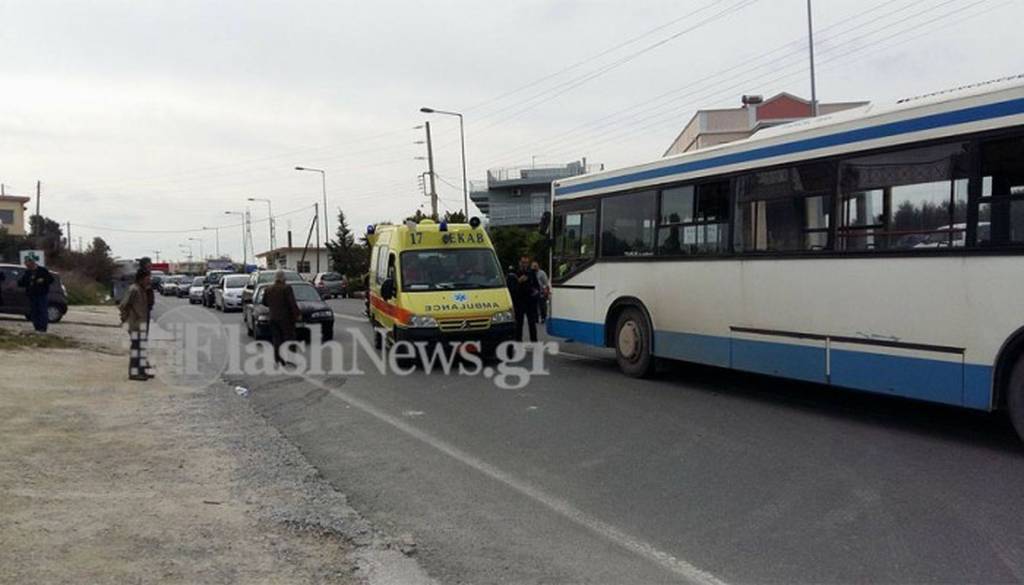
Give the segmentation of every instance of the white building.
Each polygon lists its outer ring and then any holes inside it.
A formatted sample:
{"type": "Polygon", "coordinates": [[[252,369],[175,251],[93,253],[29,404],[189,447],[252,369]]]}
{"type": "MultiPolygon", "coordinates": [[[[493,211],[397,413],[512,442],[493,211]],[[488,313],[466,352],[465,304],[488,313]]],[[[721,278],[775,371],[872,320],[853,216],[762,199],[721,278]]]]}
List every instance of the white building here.
{"type": "Polygon", "coordinates": [[[261,259],[268,268],[280,268],[294,270],[303,274],[312,274],[318,272],[326,272],[331,270],[328,250],[324,248],[281,247],[257,254],[257,258],[261,259]]]}

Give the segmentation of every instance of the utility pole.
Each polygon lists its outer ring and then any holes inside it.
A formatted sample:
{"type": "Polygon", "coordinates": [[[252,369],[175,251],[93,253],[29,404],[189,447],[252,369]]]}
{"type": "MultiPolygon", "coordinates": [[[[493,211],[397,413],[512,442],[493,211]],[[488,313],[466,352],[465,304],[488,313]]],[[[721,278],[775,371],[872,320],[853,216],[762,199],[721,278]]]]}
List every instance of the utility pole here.
{"type": "Polygon", "coordinates": [[[221,258],[220,254],[219,245],[219,227],[203,227],[202,229],[205,231],[211,230],[215,231],[215,252],[217,259],[221,258]]]}
{"type": "Polygon", "coordinates": [[[811,91],[811,111],[812,117],[818,117],[818,103],[816,91],[815,65],[814,50],[813,24],[812,9],[812,0],[807,0],[807,14],[809,42],[810,75],[811,91]]]}
{"type": "MultiPolygon", "coordinates": [[[[41,181],[37,180],[36,193],[36,213],[37,219],[35,225],[34,234],[37,238],[42,235],[41,232],[42,226],[40,201],[41,193],[41,181]]],[[[40,244],[37,242],[37,246],[40,244]]]]}
{"type": "Polygon", "coordinates": [[[426,140],[428,155],[428,164],[430,179],[431,217],[436,221],[438,218],[438,199],[436,189],[431,133],[429,120],[425,123],[426,135],[426,140]]]}
{"type": "MultiPolygon", "coordinates": [[[[316,231],[316,271],[317,273],[321,272],[320,259],[321,255],[320,244],[320,230],[319,227],[316,231]]],[[[319,203],[314,203],[315,211],[315,215],[318,220],[319,216],[319,203]]]]}
{"type": "Polygon", "coordinates": [[[67,248],[69,251],[73,250],[73,244],[71,228],[71,223],[72,222],[68,221],[66,230],[67,230],[66,238],[67,248]]]}
{"type": "MultiPolygon", "coordinates": [[[[255,254],[254,242],[252,234],[251,223],[251,214],[249,208],[246,208],[244,220],[245,224],[245,231],[244,240],[248,241],[249,245],[252,249],[254,256],[254,264],[255,262],[255,254]]],[[[245,256],[247,252],[243,252],[243,256],[245,256]]]]}

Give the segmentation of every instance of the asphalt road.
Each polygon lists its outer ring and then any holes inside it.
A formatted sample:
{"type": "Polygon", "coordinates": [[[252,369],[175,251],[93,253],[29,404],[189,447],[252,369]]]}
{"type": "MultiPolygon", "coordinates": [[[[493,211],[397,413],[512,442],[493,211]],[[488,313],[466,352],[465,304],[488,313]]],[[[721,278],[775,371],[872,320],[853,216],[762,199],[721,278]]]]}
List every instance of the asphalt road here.
{"type": "MultiPolygon", "coordinates": [[[[607,353],[564,345],[559,356],[547,359],[551,375],[535,376],[524,390],[503,390],[484,377],[427,375],[419,370],[408,376],[382,375],[368,367],[366,375],[314,377],[278,376],[231,379],[250,388],[253,404],[370,520],[392,535],[412,534],[419,559],[429,573],[444,583],[882,582],[919,583],[1024,581],[1024,451],[1004,418],[792,382],[675,364],[650,382],[620,376],[607,353]]],[[[360,300],[331,301],[336,314],[336,339],[347,343],[349,328],[367,332],[360,300]]],[[[238,314],[223,315],[176,300],[160,299],[157,315],[184,304],[167,319],[240,321],[238,314]]]]}

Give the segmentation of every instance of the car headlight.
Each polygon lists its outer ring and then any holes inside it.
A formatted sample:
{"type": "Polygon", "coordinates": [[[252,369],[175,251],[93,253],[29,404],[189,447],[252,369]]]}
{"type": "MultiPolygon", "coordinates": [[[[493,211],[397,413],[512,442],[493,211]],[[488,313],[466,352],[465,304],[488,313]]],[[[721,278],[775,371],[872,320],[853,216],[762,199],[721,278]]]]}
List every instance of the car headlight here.
{"type": "Polygon", "coordinates": [[[513,311],[507,310],[501,312],[495,313],[491,318],[491,323],[496,324],[509,323],[514,321],[514,316],[513,311]]]}
{"type": "Polygon", "coordinates": [[[413,315],[408,322],[408,326],[412,328],[433,328],[438,326],[436,319],[434,317],[423,315],[413,315]]]}
{"type": "Polygon", "coordinates": [[[311,318],[316,319],[324,319],[333,317],[333,311],[327,310],[322,311],[317,311],[312,313],[311,318]]]}

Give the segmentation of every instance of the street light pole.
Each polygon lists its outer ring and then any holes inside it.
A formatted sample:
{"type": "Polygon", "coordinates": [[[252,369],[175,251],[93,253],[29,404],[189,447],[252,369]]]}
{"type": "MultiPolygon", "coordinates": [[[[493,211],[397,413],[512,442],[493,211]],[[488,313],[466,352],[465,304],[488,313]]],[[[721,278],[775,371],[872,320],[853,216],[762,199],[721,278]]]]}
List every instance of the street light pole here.
{"type": "Polygon", "coordinates": [[[207,231],[211,230],[215,231],[215,253],[218,259],[220,258],[219,239],[219,227],[203,227],[202,230],[207,231]]]}
{"type": "Polygon", "coordinates": [[[294,170],[301,171],[320,172],[322,179],[323,203],[323,226],[324,242],[329,241],[328,220],[327,222],[328,208],[328,203],[326,187],[326,174],[325,170],[308,167],[296,166],[294,170]]]}
{"type": "Polygon", "coordinates": [[[198,238],[191,237],[187,239],[190,241],[195,241],[199,242],[200,250],[200,255],[201,259],[205,259],[204,247],[204,243],[202,239],[198,238]]]}
{"type": "MultiPolygon", "coordinates": [[[[275,220],[272,211],[272,205],[271,200],[263,198],[257,198],[251,197],[247,200],[257,202],[265,202],[268,206],[269,239],[269,247],[271,251],[275,250],[276,248],[275,220]]],[[[268,266],[272,268],[276,266],[269,266],[269,265],[273,260],[273,253],[268,258],[268,266]]]]}
{"type": "Polygon", "coordinates": [[[428,114],[432,113],[455,116],[459,117],[462,168],[464,199],[464,216],[468,222],[468,186],[466,160],[466,153],[464,129],[464,119],[461,113],[450,111],[438,110],[424,106],[420,111],[428,114]]]}
{"type": "Polygon", "coordinates": [[[246,215],[244,212],[229,211],[225,211],[225,215],[238,215],[241,219],[242,245],[243,258],[242,267],[243,273],[247,264],[246,227],[245,219],[246,215]]]}
{"type": "Polygon", "coordinates": [[[812,117],[818,117],[818,104],[816,90],[814,47],[813,27],[812,6],[812,0],[807,0],[807,12],[809,43],[810,74],[811,92],[811,111],[812,117]]]}

